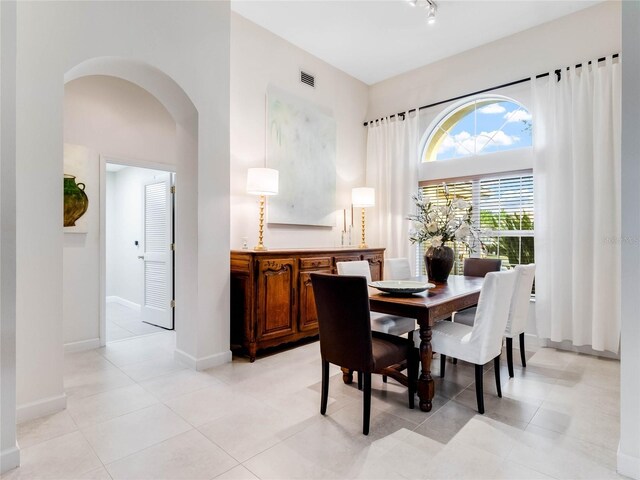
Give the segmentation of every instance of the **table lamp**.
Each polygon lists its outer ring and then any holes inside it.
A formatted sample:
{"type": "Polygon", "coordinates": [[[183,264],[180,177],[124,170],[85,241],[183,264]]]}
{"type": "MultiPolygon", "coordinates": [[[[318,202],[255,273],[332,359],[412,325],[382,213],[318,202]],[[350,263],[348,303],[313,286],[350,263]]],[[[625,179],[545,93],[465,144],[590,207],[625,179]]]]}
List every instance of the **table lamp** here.
{"type": "Polygon", "coordinates": [[[361,248],[366,248],[368,247],[365,240],[365,208],[371,207],[375,206],[375,189],[370,187],[358,187],[352,189],[352,203],[354,207],[361,207],[361,242],[358,247],[361,248]]]}
{"type": "Polygon", "coordinates": [[[258,244],[254,247],[254,251],[263,251],[267,250],[263,243],[264,214],[265,208],[266,196],[274,195],[278,194],[278,170],[267,168],[249,168],[247,175],[247,194],[260,195],[259,230],[259,237],[258,244]]]}

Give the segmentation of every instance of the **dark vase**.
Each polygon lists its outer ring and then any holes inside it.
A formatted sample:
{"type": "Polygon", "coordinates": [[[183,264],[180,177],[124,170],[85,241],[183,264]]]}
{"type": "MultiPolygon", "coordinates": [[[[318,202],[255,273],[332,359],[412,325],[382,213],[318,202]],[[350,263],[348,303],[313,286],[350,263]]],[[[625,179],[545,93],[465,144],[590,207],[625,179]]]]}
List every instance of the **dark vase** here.
{"type": "Polygon", "coordinates": [[[76,183],[76,176],[65,174],[63,186],[64,186],[64,227],[70,227],[75,226],[75,221],[84,215],[88,208],[88,197],[84,191],[85,185],[82,183],[76,183]]]}
{"type": "Polygon", "coordinates": [[[427,251],[424,257],[428,277],[430,281],[442,282],[446,282],[454,264],[454,253],[453,249],[447,246],[442,246],[438,247],[430,247],[427,251]]]}

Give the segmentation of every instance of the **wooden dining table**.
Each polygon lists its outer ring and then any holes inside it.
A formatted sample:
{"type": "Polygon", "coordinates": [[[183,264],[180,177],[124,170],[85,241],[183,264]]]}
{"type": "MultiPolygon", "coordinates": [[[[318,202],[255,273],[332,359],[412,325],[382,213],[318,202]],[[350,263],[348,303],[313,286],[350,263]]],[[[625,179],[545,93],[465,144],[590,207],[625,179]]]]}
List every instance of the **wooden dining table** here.
{"type": "MultiPolygon", "coordinates": [[[[432,402],[435,392],[434,382],[431,373],[432,350],[431,341],[432,333],[431,329],[435,322],[450,317],[452,313],[469,307],[477,305],[484,278],[456,275],[451,275],[446,283],[432,282],[436,286],[421,293],[408,296],[396,296],[372,290],[369,298],[371,311],[412,318],[416,319],[419,326],[420,340],[419,351],[420,355],[421,371],[418,380],[417,391],[421,411],[430,411],[432,407],[432,402]]],[[[426,277],[415,277],[410,280],[428,281],[426,277]]]]}

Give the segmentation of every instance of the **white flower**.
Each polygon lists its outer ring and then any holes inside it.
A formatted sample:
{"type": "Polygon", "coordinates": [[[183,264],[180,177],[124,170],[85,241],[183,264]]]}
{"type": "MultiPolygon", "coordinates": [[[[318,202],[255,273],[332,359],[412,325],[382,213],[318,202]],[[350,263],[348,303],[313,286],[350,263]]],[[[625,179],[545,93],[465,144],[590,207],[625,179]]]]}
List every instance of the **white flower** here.
{"type": "Polygon", "coordinates": [[[442,236],[440,235],[438,235],[431,238],[431,246],[435,248],[442,246],[442,236]]]}
{"type": "Polygon", "coordinates": [[[471,233],[471,229],[469,225],[465,223],[464,223],[455,231],[455,236],[457,240],[462,240],[468,237],[471,233]]]}
{"type": "Polygon", "coordinates": [[[465,200],[462,198],[457,198],[453,203],[454,207],[459,210],[467,210],[469,207],[469,203],[465,200]]]}
{"type": "Polygon", "coordinates": [[[427,229],[428,233],[434,233],[438,230],[438,226],[436,222],[432,222],[427,225],[427,229]]]}

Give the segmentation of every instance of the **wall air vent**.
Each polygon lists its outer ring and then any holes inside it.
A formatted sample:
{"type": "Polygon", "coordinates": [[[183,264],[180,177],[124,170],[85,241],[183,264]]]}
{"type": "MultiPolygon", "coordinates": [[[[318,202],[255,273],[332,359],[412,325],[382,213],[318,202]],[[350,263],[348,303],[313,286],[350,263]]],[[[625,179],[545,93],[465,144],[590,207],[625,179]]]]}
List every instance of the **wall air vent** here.
{"type": "Polygon", "coordinates": [[[300,71],[300,79],[301,83],[303,83],[312,87],[315,87],[315,77],[312,75],[303,71],[300,71]]]}

